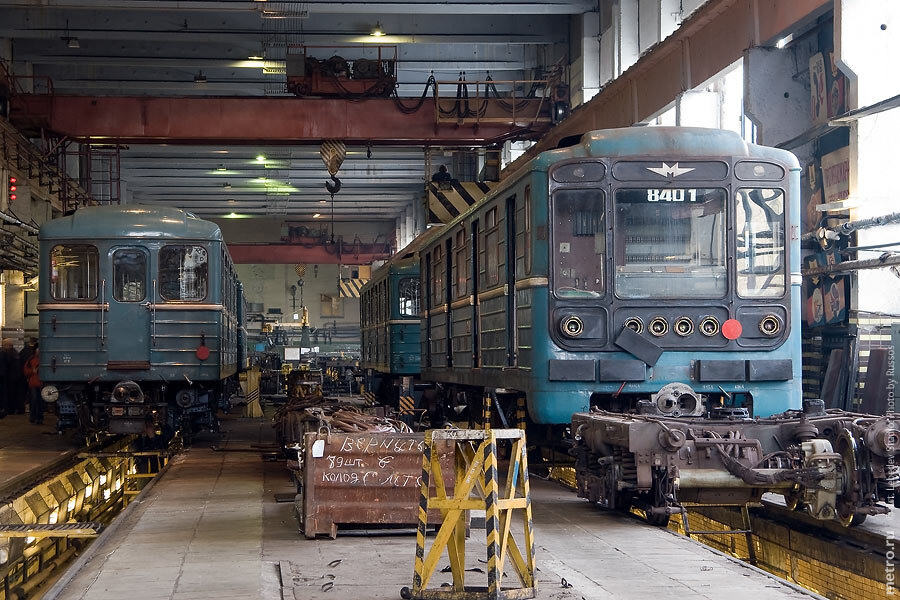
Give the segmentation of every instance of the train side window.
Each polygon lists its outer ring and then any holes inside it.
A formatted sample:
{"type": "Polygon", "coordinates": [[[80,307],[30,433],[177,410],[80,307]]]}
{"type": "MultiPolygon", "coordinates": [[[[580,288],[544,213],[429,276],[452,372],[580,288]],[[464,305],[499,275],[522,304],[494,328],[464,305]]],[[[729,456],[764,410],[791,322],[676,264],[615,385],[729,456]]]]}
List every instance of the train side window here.
{"type": "Polygon", "coordinates": [[[455,257],[454,268],[456,272],[455,282],[456,288],[456,297],[461,298],[467,295],[468,263],[468,258],[466,250],[466,240],[465,229],[460,229],[456,235],[455,257]]]}
{"type": "Polygon", "coordinates": [[[398,284],[399,296],[399,312],[401,317],[418,317],[420,310],[419,306],[420,302],[419,294],[420,288],[420,283],[419,278],[401,278],[398,284]]]}
{"type": "Polygon", "coordinates": [[[443,303],[442,298],[443,300],[443,279],[441,266],[442,262],[442,247],[439,245],[435,247],[433,252],[432,303],[433,306],[441,306],[443,303]]]}
{"type": "Polygon", "coordinates": [[[97,298],[98,284],[99,254],[95,246],[86,244],[56,245],[51,249],[51,270],[50,289],[52,297],[57,300],[76,301],[86,301],[97,298]]]}
{"type": "Polygon", "coordinates": [[[208,253],[205,247],[197,245],[168,245],[159,250],[159,292],[162,299],[172,301],[201,301],[206,298],[208,283],[208,253]]]}
{"type": "Polygon", "coordinates": [[[735,204],[737,291],[742,298],[779,298],[785,294],[785,249],[784,194],[782,190],[765,188],[743,188],[736,191],[735,204]]]}
{"type": "Polygon", "coordinates": [[[532,267],[531,233],[532,225],[531,221],[532,217],[531,186],[527,185],[524,191],[524,217],[523,221],[524,225],[523,242],[524,262],[525,274],[530,275],[532,267]]]}
{"type": "Polygon", "coordinates": [[[113,297],[118,302],[142,302],[146,296],[147,254],[143,251],[136,249],[119,249],[113,253],[113,297]]]}
{"type": "Polygon", "coordinates": [[[485,282],[486,286],[497,285],[499,282],[499,265],[500,249],[499,230],[497,218],[497,208],[493,207],[487,212],[486,219],[485,242],[485,282]]]}

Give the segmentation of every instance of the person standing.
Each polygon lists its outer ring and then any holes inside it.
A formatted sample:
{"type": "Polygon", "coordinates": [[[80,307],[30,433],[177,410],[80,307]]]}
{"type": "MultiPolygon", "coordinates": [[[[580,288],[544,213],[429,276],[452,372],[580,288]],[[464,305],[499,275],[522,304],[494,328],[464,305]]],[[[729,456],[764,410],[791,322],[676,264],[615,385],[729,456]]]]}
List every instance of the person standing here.
{"type": "Polygon", "coordinates": [[[5,406],[6,414],[24,414],[24,402],[25,384],[23,380],[23,367],[19,360],[19,356],[13,345],[13,339],[7,338],[0,341],[0,393],[2,397],[0,405],[5,406]]]}
{"type": "Polygon", "coordinates": [[[28,394],[30,405],[30,422],[37,424],[42,424],[44,408],[41,393],[42,383],[39,377],[39,369],[40,363],[39,350],[36,344],[31,356],[26,363],[23,369],[24,374],[27,380],[28,390],[28,394]]]}

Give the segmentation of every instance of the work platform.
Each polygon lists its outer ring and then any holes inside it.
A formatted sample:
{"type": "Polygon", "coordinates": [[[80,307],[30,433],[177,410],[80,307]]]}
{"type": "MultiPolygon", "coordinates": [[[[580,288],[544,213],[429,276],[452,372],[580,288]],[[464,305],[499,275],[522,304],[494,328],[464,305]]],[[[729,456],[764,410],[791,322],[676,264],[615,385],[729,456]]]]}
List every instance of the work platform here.
{"type": "MultiPolygon", "coordinates": [[[[298,528],[292,503],[277,503],[274,496],[294,490],[282,463],[264,461],[255,446],[270,444],[272,432],[269,420],[225,420],[223,437],[212,444],[199,444],[171,462],[167,472],[120,516],[119,523],[103,534],[74,569],[46,597],[68,600],[140,599],[292,599],[315,600],[398,599],[401,587],[411,584],[416,543],[415,535],[387,531],[341,532],[336,540],[306,540],[298,528]]],[[[622,514],[601,512],[555,483],[533,480],[532,492],[537,553],[538,598],[560,600],[667,597],[682,597],[737,600],[799,599],[813,597],[743,563],[666,530],[648,526],[639,519],[622,514]]],[[[482,531],[473,527],[468,544],[469,569],[484,570],[484,541],[482,531]]],[[[434,585],[449,581],[449,573],[436,573],[434,585]]],[[[471,571],[472,579],[484,575],[471,571]]]]}
{"type": "Polygon", "coordinates": [[[27,479],[30,474],[49,466],[68,455],[76,453],[81,446],[72,433],[60,435],[56,432],[55,425],[56,418],[52,415],[47,415],[42,425],[29,424],[27,415],[9,415],[0,420],[0,490],[6,489],[20,480],[27,479]]]}

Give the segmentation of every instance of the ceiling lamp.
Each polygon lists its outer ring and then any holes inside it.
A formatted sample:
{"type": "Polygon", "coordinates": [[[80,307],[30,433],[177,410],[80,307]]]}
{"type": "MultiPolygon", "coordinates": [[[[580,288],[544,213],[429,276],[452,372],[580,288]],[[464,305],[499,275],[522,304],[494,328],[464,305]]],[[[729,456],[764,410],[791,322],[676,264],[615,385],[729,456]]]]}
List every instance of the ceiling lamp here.
{"type": "Polygon", "coordinates": [[[223,189],[227,190],[231,190],[232,189],[232,185],[230,183],[226,183],[223,185],[223,189]]]}
{"type": "Polygon", "coordinates": [[[382,37],[386,35],[380,23],[381,22],[377,22],[375,28],[371,31],[370,35],[376,37],[382,37]]]}
{"type": "Polygon", "coordinates": [[[70,37],[68,38],[64,38],[67,43],[67,47],[71,49],[76,49],[80,48],[80,43],[78,37],[70,37]]]}
{"type": "Polygon", "coordinates": [[[263,56],[257,55],[253,54],[255,55],[248,56],[248,60],[263,60],[264,58],[263,56]]]}
{"type": "Polygon", "coordinates": [[[201,69],[198,73],[198,74],[194,76],[194,82],[198,84],[203,84],[207,83],[207,77],[203,74],[201,69]]]}
{"type": "Polygon", "coordinates": [[[264,163],[266,160],[266,156],[262,154],[258,154],[260,155],[257,155],[256,160],[257,162],[264,163]]]}
{"type": "Polygon", "coordinates": [[[315,218],[319,218],[321,216],[320,213],[316,213],[311,217],[315,218]]]}

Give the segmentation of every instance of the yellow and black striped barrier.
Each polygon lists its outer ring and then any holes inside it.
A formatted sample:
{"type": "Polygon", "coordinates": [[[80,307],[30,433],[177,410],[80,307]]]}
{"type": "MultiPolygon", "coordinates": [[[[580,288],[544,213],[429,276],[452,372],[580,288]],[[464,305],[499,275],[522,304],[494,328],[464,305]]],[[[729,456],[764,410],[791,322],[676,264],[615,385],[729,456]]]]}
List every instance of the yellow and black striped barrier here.
{"type": "Polygon", "coordinates": [[[415,414],[415,398],[411,396],[399,396],[399,415],[408,415],[415,414]]]}
{"type": "Polygon", "coordinates": [[[525,431],[526,427],[526,400],[524,396],[518,396],[516,400],[516,427],[525,431]]]}
{"type": "Polygon", "coordinates": [[[477,424],[479,428],[485,430],[490,430],[492,421],[492,408],[493,398],[491,394],[484,394],[483,398],[481,423],[477,424]]]}
{"type": "Polygon", "coordinates": [[[404,587],[400,595],[408,600],[508,600],[534,598],[536,592],[534,542],[525,436],[521,429],[489,429],[485,430],[430,430],[426,432],[418,520],[417,545],[412,589],[404,587]],[[468,510],[484,510],[487,553],[487,586],[466,586],[465,551],[467,516],[468,510]],[[452,496],[448,496],[440,459],[434,448],[435,442],[450,440],[455,444],[455,475],[452,496]],[[453,583],[448,587],[428,589],[428,585],[446,549],[449,559],[453,583]],[[502,491],[498,472],[497,439],[511,441],[512,447],[509,470],[502,491]],[[425,547],[428,510],[440,510],[442,523],[429,550],[425,547]],[[503,588],[503,576],[507,557],[518,578],[520,586],[503,588]],[[513,532],[513,510],[524,510],[522,529],[513,532]],[[435,495],[431,497],[432,482],[435,495]]]}

